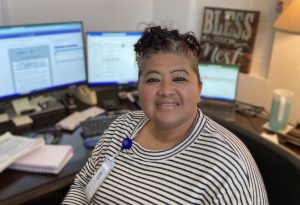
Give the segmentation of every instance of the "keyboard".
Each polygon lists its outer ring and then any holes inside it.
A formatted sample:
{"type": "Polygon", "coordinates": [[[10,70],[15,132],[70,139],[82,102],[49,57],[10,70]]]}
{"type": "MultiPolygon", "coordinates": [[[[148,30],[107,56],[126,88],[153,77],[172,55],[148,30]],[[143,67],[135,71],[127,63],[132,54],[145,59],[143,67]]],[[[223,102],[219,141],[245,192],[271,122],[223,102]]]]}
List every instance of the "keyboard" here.
{"type": "Polygon", "coordinates": [[[110,117],[100,118],[96,118],[85,121],[80,123],[80,125],[82,129],[82,134],[84,138],[89,138],[97,136],[101,136],[104,132],[109,126],[116,118],[113,116],[108,116],[110,117]]]}

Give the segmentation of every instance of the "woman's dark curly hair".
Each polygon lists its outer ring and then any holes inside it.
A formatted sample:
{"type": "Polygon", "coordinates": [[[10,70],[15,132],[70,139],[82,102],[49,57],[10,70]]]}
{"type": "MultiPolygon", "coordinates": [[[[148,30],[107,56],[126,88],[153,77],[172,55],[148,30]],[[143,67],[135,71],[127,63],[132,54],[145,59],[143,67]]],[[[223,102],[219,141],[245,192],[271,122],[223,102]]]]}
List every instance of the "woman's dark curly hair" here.
{"type": "Polygon", "coordinates": [[[191,63],[191,67],[196,74],[199,82],[201,84],[198,67],[200,60],[201,51],[200,44],[195,37],[194,33],[190,32],[183,34],[179,34],[179,30],[169,30],[166,28],[161,28],[161,26],[148,26],[144,31],[142,36],[134,46],[136,54],[136,59],[139,69],[139,78],[142,71],[143,65],[146,60],[150,58],[153,54],[164,53],[170,53],[179,55],[188,58],[191,63]]]}

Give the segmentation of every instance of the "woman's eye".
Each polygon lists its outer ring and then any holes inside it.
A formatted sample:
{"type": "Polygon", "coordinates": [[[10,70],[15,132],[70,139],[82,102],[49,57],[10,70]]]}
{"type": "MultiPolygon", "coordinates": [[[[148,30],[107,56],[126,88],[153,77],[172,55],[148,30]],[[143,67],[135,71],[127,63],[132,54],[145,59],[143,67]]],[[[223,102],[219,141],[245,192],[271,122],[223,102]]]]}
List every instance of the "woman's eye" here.
{"type": "Polygon", "coordinates": [[[175,81],[188,81],[183,77],[176,77],[172,80],[175,81]]]}
{"type": "Polygon", "coordinates": [[[149,83],[159,82],[159,79],[151,78],[149,79],[147,79],[146,82],[149,83]]]}

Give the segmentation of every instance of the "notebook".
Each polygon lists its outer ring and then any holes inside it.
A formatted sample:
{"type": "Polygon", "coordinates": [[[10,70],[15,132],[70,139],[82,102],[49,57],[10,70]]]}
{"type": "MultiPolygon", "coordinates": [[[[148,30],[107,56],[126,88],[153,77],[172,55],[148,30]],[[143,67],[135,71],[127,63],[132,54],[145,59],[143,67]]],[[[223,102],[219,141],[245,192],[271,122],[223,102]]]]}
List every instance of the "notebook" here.
{"type": "Polygon", "coordinates": [[[239,66],[235,65],[215,64],[211,63],[200,63],[199,68],[200,76],[203,83],[202,88],[201,97],[201,101],[199,106],[202,111],[207,114],[215,115],[231,121],[235,121],[235,109],[237,90],[238,83],[239,77],[239,66]]]}
{"type": "Polygon", "coordinates": [[[21,157],[26,155],[34,150],[39,148],[45,145],[45,141],[43,139],[39,138],[35,139],[22,136],[17,136],[13,135],[9,132],[7,132],[2,135],[0,135],[0,173],[11,164],[16,160],[21,157]]]}
{"type": "Polygon", "coordinates": [[[58,174],[72,157],[73,155],[73,150],[72,146],[68,145],[45,145],[37,149],[22,157],[17,160],[12,164],[9,167],[9,169],[24,171],[41,173],[58,174]]]}

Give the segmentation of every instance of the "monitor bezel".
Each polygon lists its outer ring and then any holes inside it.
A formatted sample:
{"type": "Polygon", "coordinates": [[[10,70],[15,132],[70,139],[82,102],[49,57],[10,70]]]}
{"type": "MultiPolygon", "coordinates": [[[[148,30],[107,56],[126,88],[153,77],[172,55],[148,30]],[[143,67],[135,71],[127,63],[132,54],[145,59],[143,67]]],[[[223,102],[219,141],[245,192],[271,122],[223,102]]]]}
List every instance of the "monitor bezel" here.
{"type": "Polygon", "coordinates": [[[133,82],[120,83],[118,82],[101,82],[103,83],[97,82],[90,82],[89,79],[89,74],[88,53],[88,40],[87,36],[90,34],[112,33],[135,33],[140,34],[140,38],[141,37],[143,32],[139,31],[117,31],[104,31],[90,30],[92,31],[87,31],[85,34],[86,47],[86,51],[87,75],[87,85],[90,87],[100,87],[123,88],[137,88],[138,84],[138,79],[137,77],[137,81],[133,82]]]}
{"type": "Polygon", "coordinates": [[[87,83],[87,67],[86,50],[85,45],[86,47],[84,36],[85,31],[84,30],[84,26],[83,21],[63,21],[61,22],[57,22],[41,23],[21,24],[5,26],[0,26],[0,29],[5,28],[27,27],[37,26],[50,25],[74,24],[78,24],[77,23],[81,25],[81,36],[83,49],[84,65],[85,80],[77,82],[74,82],[66,84],[44,88],[43,89],[31,90],[27,93],[15,93],[11,95],[1,96],[0,97],[0,102],[2,101],[6,101],[24,97],[28,97],[46,93],[48,92],[52,92],[61,90],[82,85],[86,85],[87,83]]]}
{"type": "Polygon", "coordinates": [[[200,79],[202,78],[200,71],[200,66],[201,64],[210,65],[214,65],[228,67],[236,67],[238,71],[237,77],[237,81],[235,89],[234,98],[235,99],[221,98],[207,96],[203,96],[201,91],[200,97],[201,99],[211,101],[209,100],[213,101],[226,102],[232,103],[236,102],[237,95],[238,91],[238,87],[240,75],[240,67],[238,65],[234,64],[228,64],[216,63],[208,62],[202,61],[204,62],[200,62],[198,66],[200,79]]]}

